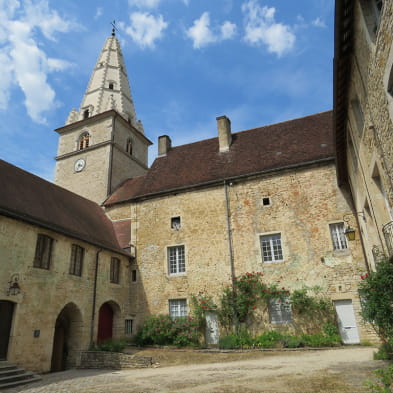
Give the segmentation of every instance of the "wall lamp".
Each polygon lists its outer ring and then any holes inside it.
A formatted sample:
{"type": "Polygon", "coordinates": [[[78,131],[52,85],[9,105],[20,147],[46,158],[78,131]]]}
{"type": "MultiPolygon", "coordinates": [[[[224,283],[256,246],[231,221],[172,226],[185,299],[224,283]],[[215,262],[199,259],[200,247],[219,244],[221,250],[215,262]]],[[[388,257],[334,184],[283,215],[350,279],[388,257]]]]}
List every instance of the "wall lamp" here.
{"type": "MultiPolygon", "coordinates": [[[[345,222],[346,226],[344,233],[346,237],[349,241],[351,241],[355,240],[356,230],[350,226],[349,222],[352,215],[353,214],[345,214],[343,217],[343,221],[345,222]]],[[[360,212],[356,212],[357,215],[363,215],[363,219],[364,217],[364,212],[362,211],[360,212]]]]}
{"type": "Polygon", "coordinates": [[[14,296],[18,295],[21,291],[21,289],[18,282],[19,280],[19,275],[17,274],[13,274],[15,275],[12,275],[8,283],[9,285],[9,287],[7,291],[7,295],[10,296],[14,296]]]}

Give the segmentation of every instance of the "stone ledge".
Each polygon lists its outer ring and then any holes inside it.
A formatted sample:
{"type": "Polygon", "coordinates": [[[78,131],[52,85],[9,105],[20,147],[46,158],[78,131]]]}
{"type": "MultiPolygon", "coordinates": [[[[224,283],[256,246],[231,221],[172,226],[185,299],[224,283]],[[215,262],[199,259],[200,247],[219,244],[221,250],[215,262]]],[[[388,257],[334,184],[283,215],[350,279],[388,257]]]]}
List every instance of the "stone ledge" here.
{"type": "Polygon", "coordinates": [[[80,364],[78,368],[85,369],[118,369],[141,368],[146,368],[151,366],[153,362],[151,357],[145,357],[141,356],[129,355],[122,353],[115,352],[93,351],[81,351],[80,364]]]}

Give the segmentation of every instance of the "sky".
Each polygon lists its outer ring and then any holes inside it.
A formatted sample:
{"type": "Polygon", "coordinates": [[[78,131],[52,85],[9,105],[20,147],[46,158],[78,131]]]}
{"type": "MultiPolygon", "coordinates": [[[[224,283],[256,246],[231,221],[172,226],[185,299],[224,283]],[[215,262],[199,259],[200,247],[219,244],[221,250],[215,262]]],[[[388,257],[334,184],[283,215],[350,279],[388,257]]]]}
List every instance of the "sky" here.
{"type": "Polygon", "coordinates": [[[275,123],[332,109],[333,33],[334,0],[82,0],[0,0],[0,158],[48,180],[53,181],[58,138],[54,129],[64,126],[70,110],[80,106],[89,79],[105,40],[111,33],[111,21],[116,20],[116,35],[121,44],[137,116],[142,121],[146,135],[154,144],[149,151],[149,164],[157,156],[157,137],[164,134],[170,136],[175,146],[217,136],[216,117],[225,115],[230,118],[233,132],[275,123]]]}

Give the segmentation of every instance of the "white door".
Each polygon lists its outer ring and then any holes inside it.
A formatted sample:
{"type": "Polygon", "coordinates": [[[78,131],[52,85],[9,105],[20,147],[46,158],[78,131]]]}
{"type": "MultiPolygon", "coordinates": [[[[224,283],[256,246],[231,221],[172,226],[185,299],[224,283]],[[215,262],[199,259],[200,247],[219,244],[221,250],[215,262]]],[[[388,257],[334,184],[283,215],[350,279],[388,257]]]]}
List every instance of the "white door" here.
{"type": "Polygon", "coordinates": [[[339,300],[334,302],[336,311],[338,317],[338,321],[340,333],[342,340],[344,344],[357,344],[360,342],[359,337],[354,310],[352,304],[352,300],[339,300]]]}
{"type": "Polygon", "coordinates": [[[219,339],[219,330],[217,314],[216,312],[208,311],[206,313],[206,344],[209,345],[218,345],[219,339]]]}

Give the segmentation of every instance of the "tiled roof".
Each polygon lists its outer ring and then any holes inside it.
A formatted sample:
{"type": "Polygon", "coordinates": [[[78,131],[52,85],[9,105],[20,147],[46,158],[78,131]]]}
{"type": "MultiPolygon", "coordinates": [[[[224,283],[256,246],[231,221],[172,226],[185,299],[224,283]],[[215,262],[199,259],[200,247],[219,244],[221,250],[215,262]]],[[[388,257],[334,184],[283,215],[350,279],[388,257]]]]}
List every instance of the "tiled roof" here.
{"type": "Polygon", "coordinates": [[[194,143],[171,148],[167,155],[156,159],[146,175],[125,181],[105,202],[106,206],[149,195],[216,182],[221,180],[250,175],[311,162],[334,158],[332,127],[332,111],[329,111],[305,117],[272,125],[257,128],[232,134],[232,143],[228,152],[219,152],[218,138],[209,139],[194,143]]]}
{"type": "Polygon", "coordinates": [[[95,203],[12,165],[0,159],[0,214],[5,215],[61,233],[68,236],[117,252],[124,253],[118,243],[112,223],[106,216],[101,207],[95,203]]]}
{"type": "Polygon", "coordinates": [[[121,248],[125,249],[130,247],[131,231],[131,220],[129,219],[125,219],[127,220],[115,221],[114,220],[113,224],[116,236],[119,244],[121,248]]]}

